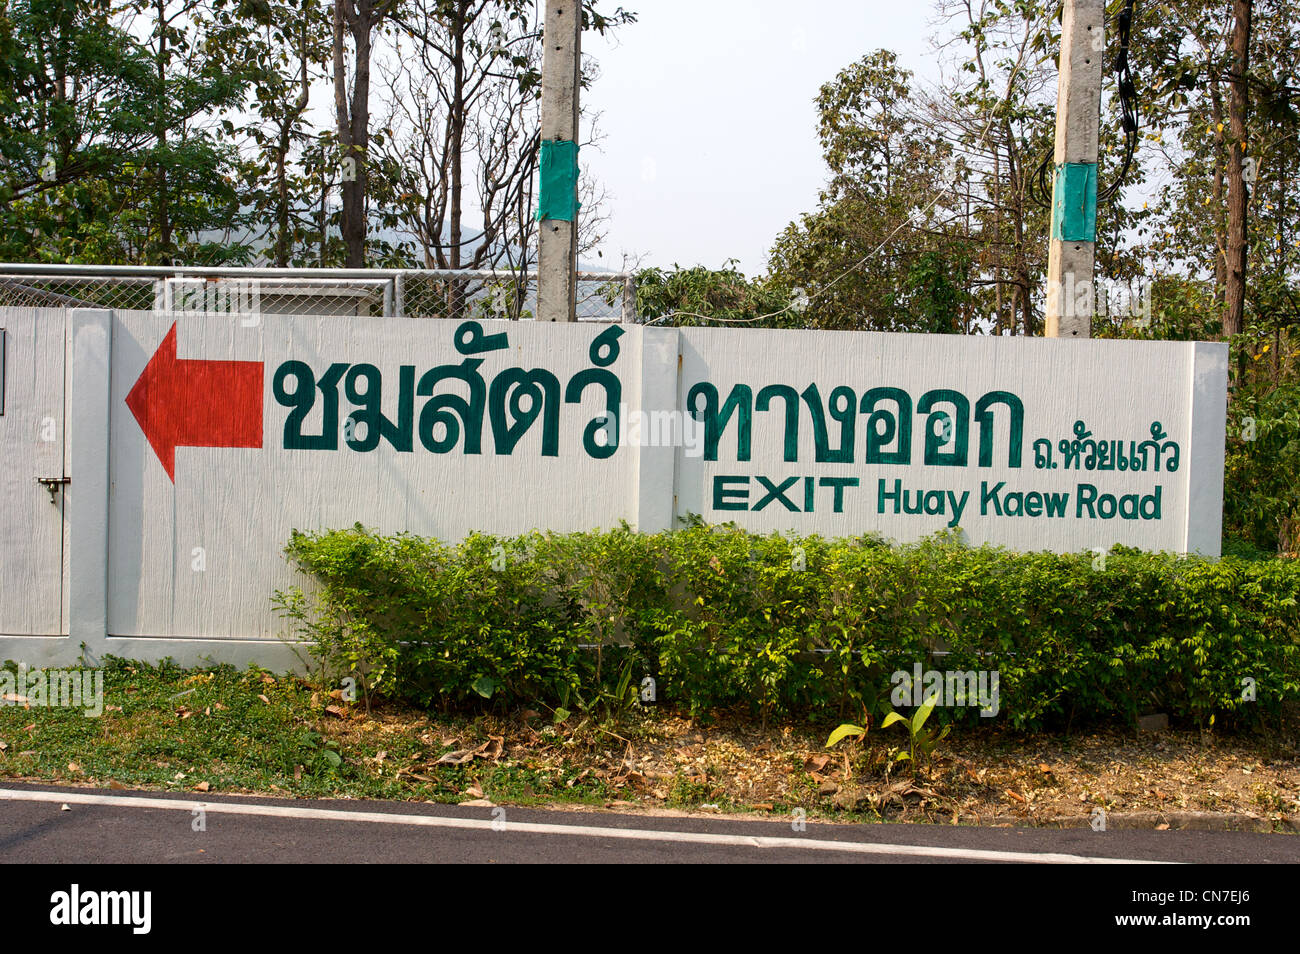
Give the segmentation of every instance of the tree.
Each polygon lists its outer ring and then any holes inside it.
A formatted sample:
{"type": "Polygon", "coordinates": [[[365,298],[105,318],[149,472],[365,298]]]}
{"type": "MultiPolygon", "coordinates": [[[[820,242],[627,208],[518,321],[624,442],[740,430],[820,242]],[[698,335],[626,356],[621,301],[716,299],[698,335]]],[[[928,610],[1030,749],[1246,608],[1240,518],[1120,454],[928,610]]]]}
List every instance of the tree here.
{"type": "MultiPolygon", "coordinates": [[[[699,266],[684,268],[676,265],[670,270],[650,268],[640,270],[635,274],[637,318],[639,322],[660,322],[669,326],[697,326],[715,323],[748,327],[798,327],[803,321],[801,314],[804,302],[796,301],[773,283],[748,279],[735,268],[736,260],[728,260],[721,269],[714,270],[699,266]]],[[[622,291],[616,287],[611,289],[609,299],[611,304],[622,291]]]]}
{"type": "Polygon", "coordinates": [[[1158,135],[1157,146],[1170,173],[1148,248],[1162,264],[1207,277],[1213,284],[1221,311],[1222,333],[1233,336],[1249,328],[1255,288],[1278,287],[1294,263],[1294,248],[1285,236],[1295,235],[1297,224],[1292,182],[1287,179],[1297,172],[1296,56],[1300,6],[1293,0],[1234,0],[1233,4],[1207,6],[1182,0],[1168,4],[1171,16],[1146,20],[1143,45],[1137,47],[1148,82],[1147,116],[1158,135]],[[1247,276],[1262,267],[1261,282],[1247,282],[1247,276]]]}
{"type": "Polygon", "coordinates": [[[787,290],[810,289],[810,299],[804,322],[813,327],[851,329],[963,331],[961,312],[966,303],[964,255],[933,254],[939,249],[952,252],[945,220],[951,209],[948,178],[959,173],[947,163],[954,150],[920,116],[910,90],[910,73],[898,67],[895,54],[881,49],[846,68],[820,89],[818,135],[831,177],[821,195],[818,210],[785,229],[768,256],[772,280],[787,290]],[[929,294],[939,294],[952,309],[941,316],[929,294]]]}
{"type": "MultiPolygon", "coordinates": [[[[207,11],[214,18],[202,42],[195,42],[196,26],[158,2],[126,8],[121,24],[107,0],[16,0],[0,21],[0,194],[0,250],[9,258],[62,261],[169,262],[178,259],[239,256],[209,239],[210,233],[235,219],[239,202],[230,177],[236,157],[213,120],[214,111],[237,106],[247,79],[231,65],[219,6],[207,11]]],[[[186,9],[197,16],[201,9],[190,4],[186,9]]]]}
{"type": "Polygon", "coordinates": [[[519,0],[451,0],[417,5],[398,20],[401,28],[394,65],[385,78],[391,108],[385,126],[392,134],[385,143],[383,161],[395,180],[394,206],[400,226],[414,237],[424,267],[448,269],[488,267],[520,257],[533,231],[531,224],[533,176],[539,148],[538,92],[540,87],[540,44],[527,15],[533,4],[519,0]],[[464,217],[467,200],[476,202],[480,228],[466,230],[464,217]]]}
{"type": "Polygon", "coordinates": [[[312,85],[331,56],[330,18],[320,0],[270,0],[257,4],[246,0],[245,13],[252,23],[245,47],[252,76],[252,106],[260,122],[249,128],[255,153],[245,165],[244,176],[249,185],[250,216],[256,224],[251,240],[270,249],[266,257],[280,268],[303,256],[298,254],[314,231],[325,232],[326,225],[313,221],[313,197],[327,195],[329,190],[319,178],[325,162],[315,162],[316,182],[307,168],[295,168],[315,139],[306,119],[312,85]]]}
{"type": "Polygon", "coordinates": [[[363,267],[366,263],[370,130],[370,95],[371,61],[375,34],[395,12],[398,0],[334,0],[332,57],[334,101],[337,140],[340,155],[341,231],[345,249],[345,264],[349,267],[363,267]],[[352,69],[349,87],[347,39],[351,41],[352,69]]]}
{"type": "Polygon", "coordinates": [[[1252,14],[1252,0],[1233,0],[1233,28],[1231,44],[1232,72],[1229,78],[1229,129],[1231,136],[1228,153],[1229,201],[1227,264],[1225,297],[1224,335],[1239,334],[1243,330],[1247,268],[1247,191],[1243,160],[1247,134],[1249,52],[1252,14]]]}

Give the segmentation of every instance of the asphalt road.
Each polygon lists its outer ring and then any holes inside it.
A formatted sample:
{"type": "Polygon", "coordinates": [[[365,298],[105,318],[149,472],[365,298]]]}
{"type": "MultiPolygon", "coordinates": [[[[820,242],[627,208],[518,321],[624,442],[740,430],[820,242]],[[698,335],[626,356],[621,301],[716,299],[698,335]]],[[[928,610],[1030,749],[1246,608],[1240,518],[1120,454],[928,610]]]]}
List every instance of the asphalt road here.
{"type": "Polygon", "coordinates": [[[0,863],[488,863],[1005,863],[1300,863],[1300,837],[1241,832],[983,828],[893,824],[841,825],[809,822],[798,832],[790,822],[733,820],[723,817],[675,817],[498,807],[336,800],[311,801],[222,796],[171,795],[7,784],[0,787],[0,863]]]}

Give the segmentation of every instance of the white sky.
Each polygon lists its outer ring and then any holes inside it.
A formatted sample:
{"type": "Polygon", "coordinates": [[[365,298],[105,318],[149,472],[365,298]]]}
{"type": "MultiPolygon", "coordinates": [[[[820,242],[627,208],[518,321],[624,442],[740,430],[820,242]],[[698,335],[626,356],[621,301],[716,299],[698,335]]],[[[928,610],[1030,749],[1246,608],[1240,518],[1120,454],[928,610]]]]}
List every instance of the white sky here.
{"type": "Polygon", "coordinates": [[[619,268],[624,253],[643,256],[642,265],[720,265],[734,257],[748,276],[765,271],[767,251],[780,231],[801,213],[813,210],[826,173],[816,138],[815,96],[819,87],[849,63],[879,48],[892,49],[920,84],[936,83],[940,72],[930,38],[947,28],[935,22],[931,0],[612,0],[638,12],[638,23],[622,28],[614,39],[584,35],[584,50],[598,59],[602,75],[583,103],[601,114],[602,143],[582,152],[582,164],[608,191],[608,236],[601,248],[604,257],[585,256],[593,266],[619,268]]]}

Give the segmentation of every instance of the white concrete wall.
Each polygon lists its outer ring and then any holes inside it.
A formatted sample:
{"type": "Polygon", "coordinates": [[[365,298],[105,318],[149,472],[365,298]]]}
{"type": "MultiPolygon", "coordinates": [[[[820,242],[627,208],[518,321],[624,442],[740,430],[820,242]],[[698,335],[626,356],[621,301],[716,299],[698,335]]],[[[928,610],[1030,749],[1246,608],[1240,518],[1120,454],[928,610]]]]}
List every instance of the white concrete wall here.
{"type": "Polygon", "coordinates": [[[3,342],[3,412],[0,416],[0,594],[0,635],[57,635],[67,630],[63,610],[63,540],[65,492],[56,493],[53,500],[36,478],[63,476],[65,440],[64,413],[65,330],[66,312],[52,309],[5,309],[0,320],[3,342]]]}
{"type": "MultiPolygon", "coordinates": [[[[0,523],[0,657],[45,663],[112,654],[198,663],[208,658],[300,669],[299,648],[285,643],[270,599],[275,590],[303,582],[281,555],[290,532],[354,525],[457,539],[474,530],[510,535],[534,528],[564,531],[629,524],[651,531],[670,527],[689,512],[758,529],[844,535],[873,531],[901,540],[916,539],[955,522],[951,502],[966,499],[958,525],[970,542],[1066,551],[1119,544],[1217,555],[1221,517],[1226,351],[1224,345],[1004,339],[857,333],[656,328],[485,322],[464,334],[505,337],[455,345],[455,322],[262,315],[258,320],[155,313],[9,310],[0,315],[7,342],[4,416],[0,416],[0,484],[7,496],[0,523]],[[481,454],[466,454],[464,436],[445,454],[423,446],[418,422],[430,396],[414,396],[412,449],[352,449],[344,440],[365,438],[365,426],[345,424],[355,405],[340,380],[337,449],[286,447],[289,408],[275,397],[276,372],[290,361],[304,362],[319,380],[333,363],[374,365],[383,384],[382,412],[396,420],[404,365],[417,382],[434,367],[458,367],[483,381],[481,454]],[[178,362],[260,362],[261,415],[259,446],[177,446],[172,480],[126,400],[174,324],[178,362]],[[913,412],[911,464],[865,462],[867,414],[858,412],[851,462],[818,462],[809,404],[798,402],[796,460],[786,460],[784,398],[756,410],[762,388],[784,385],[801,395],[814,383],[824,404],[836,388],[850,388],[856,403],[873,387],[902,388],[914,405],[935,388],[958,391],[970,401],[966,465],[923,462],[927,414],[913,412]],[[714,461],[700,458],[692,446],[648,445],[628,424],[638,410],[682,420],[691,389],[710,383],[724,402],[736,386],[749,385],[750,460],[737,459],[740,413],[724,429],[714,461]],[[532,422],[510,453],[496,453],[492,385],[508,369],[549,371],[561,393],[554,455],[544,453],[542,417],[532,422]],[[1058,445],[1081,419],[1094,438],[1140,444],[1158,420],[1181,457],[1175,472],[1062,466],[1058,445]],[[584,448],[584,432],[604,409],[604,387],[591,383],[574,404],[563,399],[575,375],[614,375],[621,386],[622,445],[608,458],[584,448]],[[980,466],[976,402],[992,390],[1015,393],[1024,407],[1020,467],[1009,467],[1007,409],[995,406],[992,466],[980,466]],[[1103,494],[1148,499],[1160,487],[1160,519],[1093,518],[1076,513],[1078,486],[1087,483],[1103,494]],[[1062,517],[981,514],[982,488],[1002,483],[1001,504],[1010,492],[1069,495],[1062,517]],[[879,480],[944,503],[943,514],[880,512],[879,480]],[[73,479],[54,505],[34,478],[62,473],[73,479]],[[1034,440],[1050,438],[1056,467],[1035,467],[1034,440]],[[57,440],[39,440],[37,422],[57,418],[57,440]],[[840,513],[833,506],[835,479],[843,482],[840,513]]],[[[185,426],[240,403],[199,380],[175,404],[185,426]]],[[[301,431],[321,435],[324,399],[318,389],[301,431]]],[[[472,396],[470,384],[441,382],[434,393],[472,396]]],[[[831,449],[840,445],[840,424],[827,417],[831,449]]]]}
{"type": "MultiPolygon", "coordinates": [[[[752,461],[737,462],[737,421],[728,423],[716,461],[681,458],[677,478],[678,512],[697,512],[711,522],[734,519],[753,529],[836,535],[874,530],[896,540],[912,540],[948,527],[954,516],[948,493],[967,500],[959,525],[968,540],[1026,550],[1076,551],[1119,543],[1154,550],[1219,554],[1227,346],[1201,343],[1005,338],[873,333],[799,332],[692,328],[681,331],[682,372],[677,395],[682,407],[697,382],[712,382],[723,402],[734,386],[748,384],[756,401],[764,386],[784,383],[800,393],[815,382],[824,404],[835,387],[848,386],[859,401],[867,390],[882,386],[904,389],[913,400],[912,466],[863,463],[867,416],[859,413],[853,463],[816,463],[810,411],[801,400],[797,462],[783,460],[785,399],[770,400],[770,409],[752,414],[752,461]],[[1074,423],[1083,421],[1093,440],[1121,441],[1125,452],[1151,438],[1150,427],[1155,421],[1180,448],[1177,471],[1087,469],[1085,453],[1076,466],[1067,468],[1058,447],[1062,439],[1075,440],[1074,423]],[[922,449],[927,415],[915,412],[922,395],[935,388],[964,393],[970,404],[968,465],[926,466],[922,449]],[[1012,392],[1024,403],[1023,442],[1019,467],[1008,467],[1008,409],[995,404],[992,467],[977,466],[980,427],[973,418],[979,397],[994,391],[1012,392]],[[1078,516],[1078,485],[1091,484],[1099,494],[1150,496],[1160,487],[1160,520],[1078,516]],[[1068,494],[1065,517],[999,516],[991,499],[981,514],[982,491],[1002,483],[998,507],[1009,493],[1068,494]],[[879,480],[892,492],[900,478],[903,490],[944,493],[944,514],[895,514],[892,498],[880,512],[879,480]],[[750,512],[714,508],[714,482],[718,476],[748,477],[725,485],[738,493],[748,488],[750,512]],[[801,509],[796,514],[778,499],[752,513],[767,491],[759,476],[778,486],[792,476],[800,479],[786,495],[801,509]],[[835,513],[833,488],[819,486],[822,476],[858,479],[858,486],[843,488],[843,513],[835,513]],[[1055,467],[1036,468],[1033,443],[1049,438],[1055,467]],[[811,513],[806,510],[804,478],[817,477],[811,513]]],[[[832,448],[839,447],[839,427],[828,417],[832,448]]]]}

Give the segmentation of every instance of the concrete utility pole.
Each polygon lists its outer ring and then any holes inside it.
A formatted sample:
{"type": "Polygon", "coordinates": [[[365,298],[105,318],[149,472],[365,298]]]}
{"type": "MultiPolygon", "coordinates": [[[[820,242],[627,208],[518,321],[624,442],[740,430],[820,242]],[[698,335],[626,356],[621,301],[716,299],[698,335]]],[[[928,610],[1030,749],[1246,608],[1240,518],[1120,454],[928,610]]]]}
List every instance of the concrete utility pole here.
{"type": "Polygon", "coordinates": [[[1104,0],[1064,0],[1057,111],[1052,219],[1047,279],[1046,336],[1089,338],[1095,305],[1094,274],[1099,131],[1102,69],[1105,55],[1104,0]]]}
{"type": "Polygon", "coordinates": [[[542,75],[540,180],[539,185],[538,321],[574,321],[576,308],[577,224],[577,152],[580,76],[581,0],[547,0],[543,35],[545,44],[542,75]]]}

